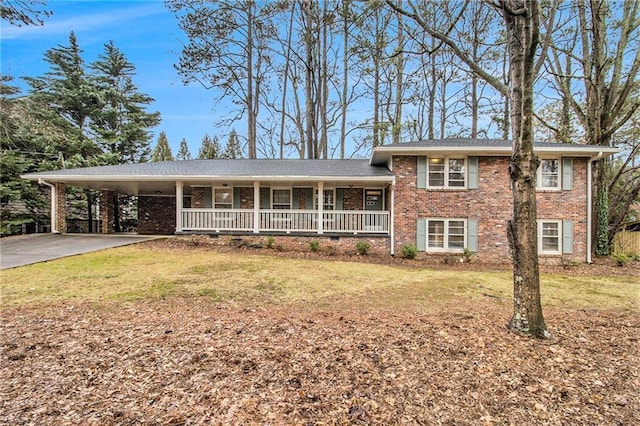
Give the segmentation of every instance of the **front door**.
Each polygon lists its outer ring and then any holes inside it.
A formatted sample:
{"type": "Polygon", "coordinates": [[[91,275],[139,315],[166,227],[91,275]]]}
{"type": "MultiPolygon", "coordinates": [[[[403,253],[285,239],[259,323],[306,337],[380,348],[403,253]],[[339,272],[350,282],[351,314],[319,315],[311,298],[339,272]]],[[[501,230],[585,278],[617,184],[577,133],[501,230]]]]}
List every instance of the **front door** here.
{"type": "Polygon", "coordinates": [[[365,189],[365,210],[381,211],[384,210],[384,200],[383,193],[384,195],[383,189],[365,189]]]}

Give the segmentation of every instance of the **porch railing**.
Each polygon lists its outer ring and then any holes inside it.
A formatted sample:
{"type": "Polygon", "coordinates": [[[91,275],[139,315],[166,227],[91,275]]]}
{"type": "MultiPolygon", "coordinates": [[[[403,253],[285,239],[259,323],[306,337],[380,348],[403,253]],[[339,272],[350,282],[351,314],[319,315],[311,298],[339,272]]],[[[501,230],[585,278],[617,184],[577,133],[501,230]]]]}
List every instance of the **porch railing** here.
{"type": "MultiPolygon", "coordinates": [[[[182,209],[182,231],[237,231],[250,232],[254,231],[254,210],[241,210],[231,209],[227,210],[201,209],[182,209]]],[[[372,233],[389,234],[389,212],[385,211],[323,211],[322,232],[327,233],[372,233]]],[[[258,232],[283,232],[287,233],[304,232],[319,232],[318,210],[259,210],[258,232]]]]}

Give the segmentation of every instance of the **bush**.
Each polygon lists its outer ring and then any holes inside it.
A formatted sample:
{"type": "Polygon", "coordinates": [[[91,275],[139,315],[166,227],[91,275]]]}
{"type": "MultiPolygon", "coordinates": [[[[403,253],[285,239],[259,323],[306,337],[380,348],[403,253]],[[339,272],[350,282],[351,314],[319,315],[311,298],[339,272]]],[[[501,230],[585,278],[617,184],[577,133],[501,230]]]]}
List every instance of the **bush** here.
{"type": "Polygon", "coordinates": [[[267,248],[273,248],[275,242],[275,238],[271,236],[268,236],[266,239],[266,244],[265,244],[267,248]]]}
{"type": "Polygon", "coordinates": [[[415,245],[404,245],[402,248],[402,254],[404,258],[409,259],[414,259],[417,257],[418,251],[415,245]]]}
{"type": "Polygon", "coordinates": [[[629,262],[633,260],[633,257],[623,253],[616,253],[618,254],[613,254],[612,257],[616,262],[617,266],[622,267],[626,267],[629,262]]]}
{"type": "Polygon", "coordinates": [[[357,253],[361,255],[368,255],[370,251],[371,247],[370,243],[366,241],[358,241],[356,245],[357,253]]]}
{"type": "Polygon", "coordinates": [[[320,243],[317,241],[311,241],[310,244],[310,248],[312,252],[318,252],[320,248],[320,243]]]}
{"type": "Polygon", "coordinates": [[[472,258],[475,254],[476,253],[472,251],[467,248],[464,248],[463,251],[462,255],[464,260],[462,261],[469,263],[471,262],[472,258]]]}

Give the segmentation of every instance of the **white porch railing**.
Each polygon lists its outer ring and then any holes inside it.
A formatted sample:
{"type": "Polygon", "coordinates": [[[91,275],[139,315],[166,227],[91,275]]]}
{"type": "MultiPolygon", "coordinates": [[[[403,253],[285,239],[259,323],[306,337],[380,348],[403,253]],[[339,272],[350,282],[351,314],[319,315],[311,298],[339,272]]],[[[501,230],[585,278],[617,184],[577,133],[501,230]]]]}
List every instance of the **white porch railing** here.
{"type": "MultiPolygon", "coordinates": [[[[182,209],[182,231],[254,231],[254,210],[246,210],[182,209]]],[[[390,213],[386,211],[325,211],[323,213],[322,232],[327,233],[371,233],[388,234],[390,213]]],[[[260,210],[257,232],[284,232],[288,233],[303,232],[319,232],[317,210],[260,210]]]]}
{"type": "Polygon", "coordinates": [[[189,209],[182,209],[182,229],[188,231],[249,231],[253,230],[253,210],[238,210],[189,209]]]}

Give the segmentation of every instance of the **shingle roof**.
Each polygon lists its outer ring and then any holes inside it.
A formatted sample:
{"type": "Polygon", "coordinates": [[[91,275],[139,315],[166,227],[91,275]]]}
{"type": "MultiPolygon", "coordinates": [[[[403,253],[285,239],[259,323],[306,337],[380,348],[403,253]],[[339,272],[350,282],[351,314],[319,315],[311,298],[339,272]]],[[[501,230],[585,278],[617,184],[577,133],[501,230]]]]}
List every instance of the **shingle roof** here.
{"type": "Polygon", "coordinates": [[[256,159],[250,160],[230,159],[214,159],[212,160],[196,160],[174,161],[127,164],[59,170],[27,174],[25,177],[34,179],[40,177],[52,178],[57,177],[62,178],[72,176],[95,177],[179,177],[223,176],[233,178],[247,177],[260,178],[287,177],[291,178],[302,177],[389,177],[393,174],[385,167],[370,166],[369,160],[298,160],[256,159]]]}

